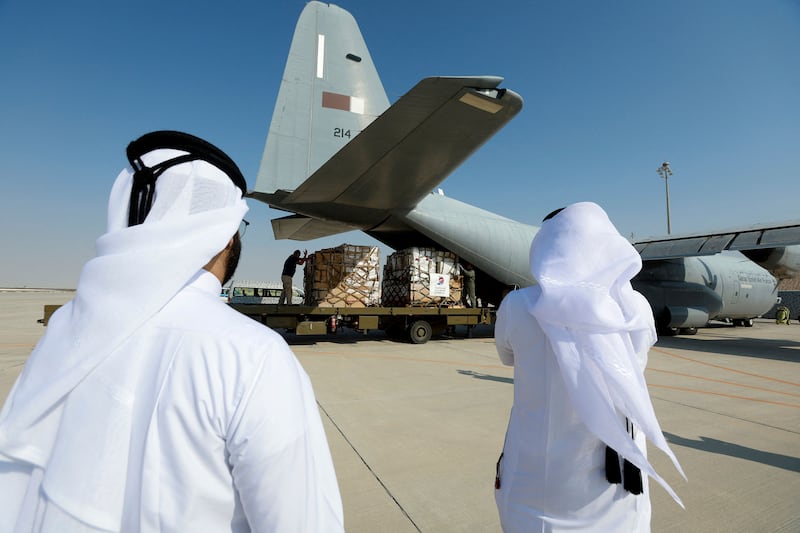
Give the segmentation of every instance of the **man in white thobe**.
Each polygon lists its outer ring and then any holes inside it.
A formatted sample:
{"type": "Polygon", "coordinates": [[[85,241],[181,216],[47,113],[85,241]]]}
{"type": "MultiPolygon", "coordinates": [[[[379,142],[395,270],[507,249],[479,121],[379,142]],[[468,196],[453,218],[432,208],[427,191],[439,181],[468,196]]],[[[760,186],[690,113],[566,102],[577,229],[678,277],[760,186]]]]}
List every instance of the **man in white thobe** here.
{"type": "Polygon", "coordinates": [[[656,339],[652,313],[646,300],[631,288],[630,279],[642,268],[639,254],[614,228],[604,211],[594,203],[584,202],[571,205],[544,221],[531,246],[531,272],[538,285],[511,292],[499,307],[495,331],[496,346],[502,363],[514,366],[514,402],[498,472],[495,496],[504,532],[604,531],[649,532],[651,512],[647,474],[661,483],[682,507],[680,500],[646,460],[645,437],[669,455],[677,469],[683,474],[656,421],[643,376],[648,350],[656,339]]]}
{"type": "Polygon", "coordinates": [[[97,241],[98,256],[84,265],[75,298],[52,316],[45,334],[29,358],[0,415],[0,532],[169,532],[222,531],[343,532],[341,500],[328,446],[309,379],[280,335],[231,309],[218,298],[222,282],[233,273],[238,256],[237,230],[247,209],[242,194],[246,186],[239,170],[223,153],[204,153],[204,141],[177,133],[180,142],[161,142],[165,137],[147,134],[144,153],[117,177],[109,200],[109,231],[97,241]],[[199,157],[184,145],[188,137],[200,141],[199,157]],[[152,190],[140,194],[142,168],[152,190]],[[136,212],[147,218],[130,224],[136,212]]]}

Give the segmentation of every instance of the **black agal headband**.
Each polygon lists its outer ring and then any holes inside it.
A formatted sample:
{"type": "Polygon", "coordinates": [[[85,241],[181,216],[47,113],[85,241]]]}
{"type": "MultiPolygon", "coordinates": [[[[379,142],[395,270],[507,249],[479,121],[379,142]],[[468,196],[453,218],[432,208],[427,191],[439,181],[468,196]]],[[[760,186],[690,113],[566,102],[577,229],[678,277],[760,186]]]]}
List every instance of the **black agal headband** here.
{"type": "Polygon", "coordinates": [[[151,208],[157,179],[167,169],[176,165],[196,160],[206,161],[224,172],[245,196],[247,185],[241,171],[231,158],[221,150],[207,141],[186,133],[175,131],[163,130],[148,133],[133,141],[126,148],[127,157],[134,171],[129,210],[129,227],[143,223],[151,208]],[[142,160],[142,156],[157,149],[172,149],[187,152],[186,154],[161,162],[151,167],[147,167],[142,160]]]}

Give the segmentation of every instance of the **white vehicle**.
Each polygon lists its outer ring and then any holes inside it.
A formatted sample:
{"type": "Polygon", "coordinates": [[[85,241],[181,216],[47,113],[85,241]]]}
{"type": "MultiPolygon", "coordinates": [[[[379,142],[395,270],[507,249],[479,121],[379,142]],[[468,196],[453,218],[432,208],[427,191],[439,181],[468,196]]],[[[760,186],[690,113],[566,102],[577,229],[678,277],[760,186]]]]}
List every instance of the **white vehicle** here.
{"type": "MultiPolygon", "coordinates": [[[[228,293],[228,302],[240,304],[277,304],[282,292],[282,282],[272,282],[241,280],[233,280],[227,289],[228,293]]],[[[304,294],[303,290],[293,286],[292,303],[301,304],[304,302],[304,294]]]]}

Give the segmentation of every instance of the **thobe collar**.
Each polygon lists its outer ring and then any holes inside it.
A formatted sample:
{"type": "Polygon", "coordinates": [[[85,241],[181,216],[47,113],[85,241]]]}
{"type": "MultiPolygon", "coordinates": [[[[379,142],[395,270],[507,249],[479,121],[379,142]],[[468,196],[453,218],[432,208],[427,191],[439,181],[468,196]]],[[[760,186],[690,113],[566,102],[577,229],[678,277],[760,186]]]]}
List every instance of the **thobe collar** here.
{"type": "Polygon", "coordinates": [[[220,280],[212,273],[204,269],[202,269],[195,274],[195,276],[187,283],[187,287],[191,287],[210,294],[219,295],[221,291],[222,287],[220,280]]]}

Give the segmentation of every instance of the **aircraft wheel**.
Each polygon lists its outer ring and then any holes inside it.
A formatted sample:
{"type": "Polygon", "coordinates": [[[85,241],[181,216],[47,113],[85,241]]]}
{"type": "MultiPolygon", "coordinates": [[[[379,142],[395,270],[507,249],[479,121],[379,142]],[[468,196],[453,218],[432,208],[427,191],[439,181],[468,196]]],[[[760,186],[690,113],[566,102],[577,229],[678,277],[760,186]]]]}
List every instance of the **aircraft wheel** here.
{"type": "Polygon", "coordinates": [[[409,337],[412,343],[417,344],[423,344],[432,338],[432,327],[427,321],[421,320],[417,320],[412,323],[408,329],[409,337]]]}
{"type": "Polygon", "coordinates": [[[668,337],[677,335],[679,331],[678,328],[666,326],[661,326],[657,328],[657,334],[660,336],[668,337]]]}
{"type": "Polygon", "coordinates": [[[686,327],[684,328],[680,328],[680,334],[683,335],[696,335],[698,331],[696,327],[686,327]]]}
{"type": "Polygon", "coordinates": [[[753,327],[754,323],[754,320],[751,318],[742,320],[743,327],[753,327]]]}

